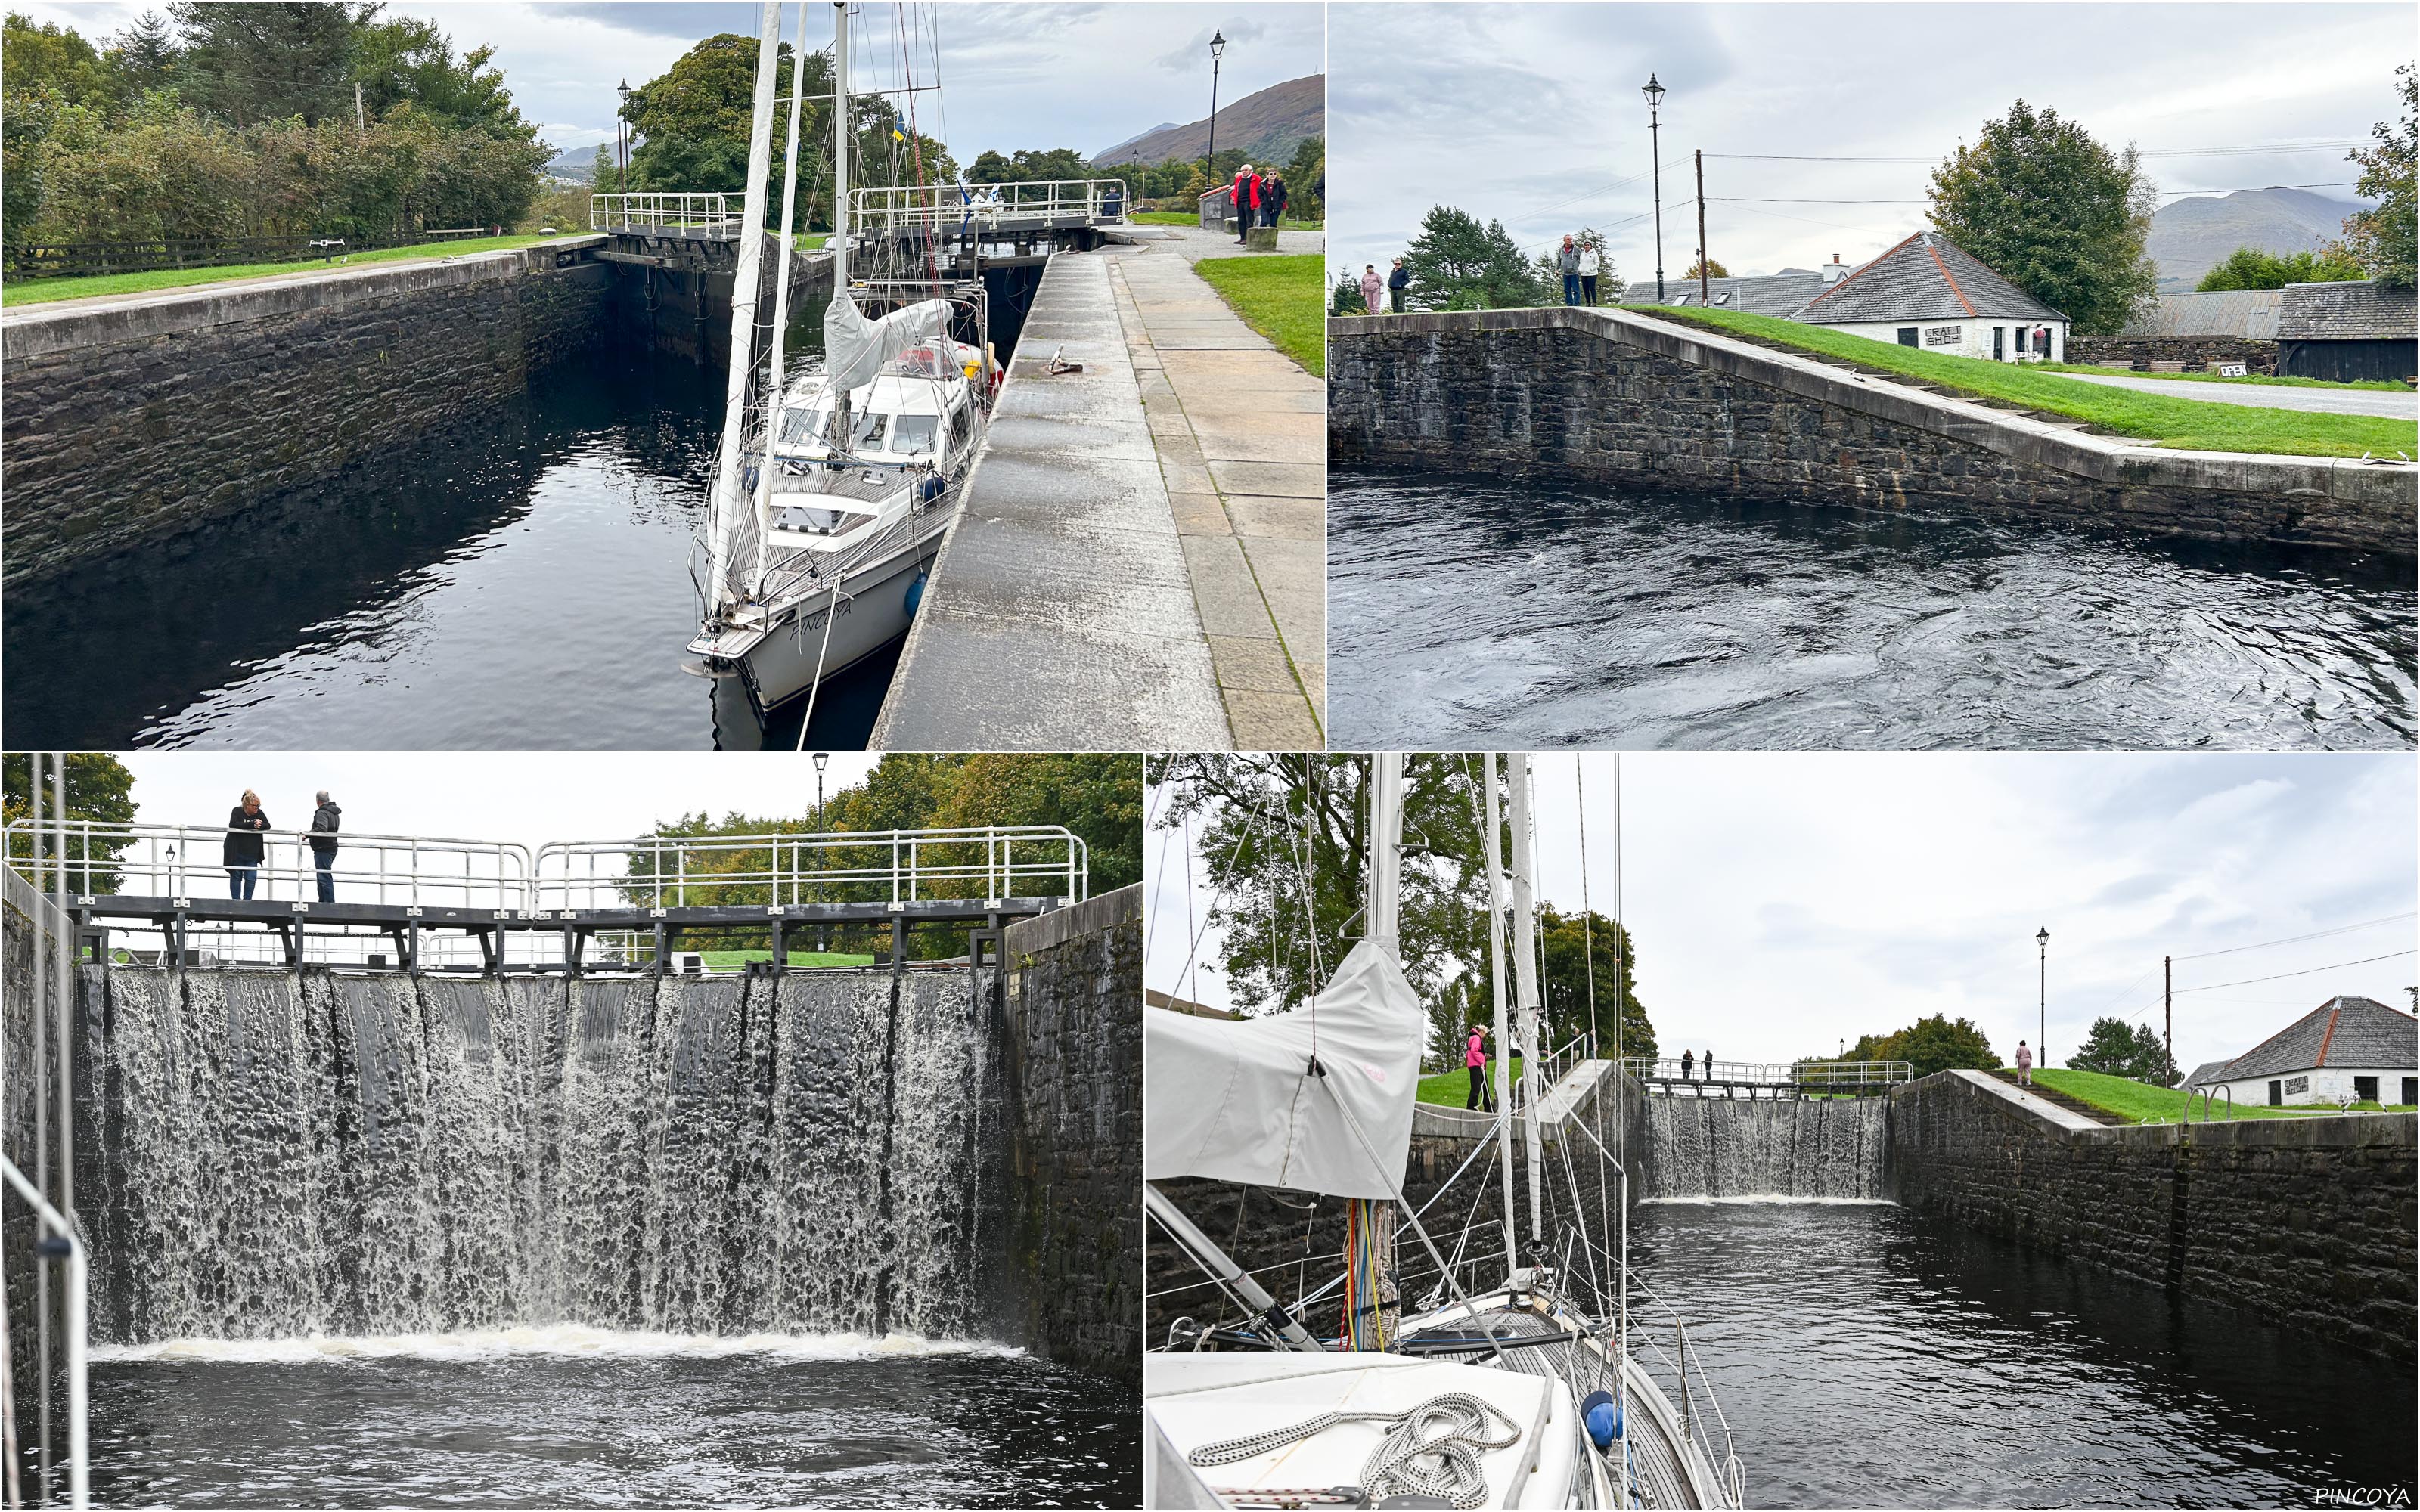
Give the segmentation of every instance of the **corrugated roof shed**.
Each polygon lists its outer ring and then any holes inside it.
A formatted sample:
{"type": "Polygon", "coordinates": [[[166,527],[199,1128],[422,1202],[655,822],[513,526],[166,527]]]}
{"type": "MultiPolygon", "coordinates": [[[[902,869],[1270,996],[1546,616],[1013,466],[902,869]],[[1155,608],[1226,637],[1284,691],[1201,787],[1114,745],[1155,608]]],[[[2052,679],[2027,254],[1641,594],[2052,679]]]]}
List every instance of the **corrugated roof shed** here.
{"type": "Polygon", "coordinates": [[[2253,340],[2273,340],[2277,337],[2283,288],[2180,294],[2162,297],[2121,330],[2120,338],[2225,337],[2253,340]]]}
{"type": "Polygon", "coordinates": [[[1836,325],[1975,318],[2007,318],[2065,321],[2066,316],[2022,291],[1939,234],[1921,230],[1810,300],[1790,317],[1807,323],[1836,325]]]}
{"type": "Polygon", "coordinates": [[[2346,340],[2413,340],[2420,335],[2420,318],[2415,318],[2415,294],[2412,288],[2391,288],[2372,281],[2288,285],[2283,290],[2277,334],[2280,340],[2309,341],[2346,340]]]}

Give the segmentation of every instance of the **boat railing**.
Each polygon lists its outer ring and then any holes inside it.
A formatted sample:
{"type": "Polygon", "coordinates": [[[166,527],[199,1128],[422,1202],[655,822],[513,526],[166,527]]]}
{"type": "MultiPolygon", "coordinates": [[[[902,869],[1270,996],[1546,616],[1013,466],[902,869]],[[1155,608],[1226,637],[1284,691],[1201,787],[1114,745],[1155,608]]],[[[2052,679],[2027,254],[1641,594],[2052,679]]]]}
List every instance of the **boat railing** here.
{"type": "Polygon", "coordinates": [[[591,195],[591,230],[736,238],[742,216],[737,196],[721,193],[669,193],[651,192],[591,195]]]}
{"type": "Polygon", "coordinates": [[[1726,1505],[1736,1507],[1744,1504],[1744,1466],[1736,1452],[1732,1432],[1717,1396],[1689,1338],[1685,1322],[1677,1310],[1638,1279],[1634,1272],[1627,1282],[1629,1339],[1659,1365],[1672,1382],[1682,1436],[1717,1478],[1727,1497],[1726,1505]],[[1668,1331],[1673,1346],[1668,1352],[1662,1340],[1668,1331]]]}
{"type": "MultiPolygon", "coordinates": [[[[230,895],[238,884],[231,872],[248,872],[253,898],[306,901],[317,898],[318,869],[312,841],[336,842],[329,874],[344,902],[517,909],[528,906],[533,856],[520,843],[348,831],[331,834],[278,829],[241,832],[223,825],[118,824],[71,819],[63,826],[44,825],[42,865],[55,869],[63,834],[66,885],[71,899],[113,895],[184,899],[230,895]],[[256,838],[262,844],[260,862],[231,867],[225,861],[225,845],[232,837],[256,838]]],[[[24,875],[36,858],[31,825],[23,819],[6,825],[6,852],[10,867],[24,875]]]]}
{"type": "Polygon", "coordinates": [[[970,184],[971,200],[954,184],[863,188],[851,191],[851,225],[858,233],[870,236],[918,230],[956,230],[968,224],[985,230],[1002,224],[1042,223],[1056,225],[1119,224],[1125,220],[1133,199],[1124,179],[1105,177],[970,184]]]}
{"type": "MultiPolygon", "coordinates": [[[[86,1252],[75,1222],[61,1213],[14,1164],[0,1156],[0,1184],[28,1205],[37,1234],[29,1247],[37,1265],[60,1262],[63,1284],[58,1301],[60,1371],[65,1390],[67,1502],[75,1510],[89,1505],[87,1322],[88,1280],[86,1252]]],[[[14,1348],[35,1358],[35,1370],[28,1372],[39,1382],[40,1431],[49,1430],[53,1360],[21,1341],[14,1348]]],[[[50,1483],[52,1444],[45,1436],[35,1453],[25,1458],[39,1465],[40,1476],[35,1494],[23,1504],[57,1504],[54,1489],[50,1483]]],[[[51,1341],[48,1316],[39,1319],[39,1348],[46,1350],[51,1341]]],[[[50,1293],[44,1288],[40,1298],[47,1304],[50,1293]]]]}
{"type": "Polygon", "coordinates": [[[924,900],[1051,897],[1080,903],[1089,893],[1089,855],[1084,840],[1059,825],[1012,825],[846,832],[777,832],[739,835],[654,835],[541,845],[535,856],[534,906],[549,910],[627,907],[772,906],[844,902],[903,904],[924,900]]]}

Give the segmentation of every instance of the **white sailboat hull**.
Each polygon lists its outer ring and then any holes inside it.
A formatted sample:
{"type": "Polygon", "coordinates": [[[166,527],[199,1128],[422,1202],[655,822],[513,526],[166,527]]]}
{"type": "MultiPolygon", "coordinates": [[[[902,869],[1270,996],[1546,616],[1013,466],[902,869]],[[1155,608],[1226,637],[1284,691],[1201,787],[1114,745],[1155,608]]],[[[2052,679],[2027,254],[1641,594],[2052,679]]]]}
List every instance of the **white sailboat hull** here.
{"type": "Polygon", "coordinates": [[[738,658],[738,668],[759,710],[771,711],[807,691],[818,679],[837,677],[907,635],[926,577],[946,533],[945,521],[901,544],[900,548],[851,570],[845,578],[836,610],[830,591],[808,594],[783,613],[781,622],[738,658]],[[826,621],[830,621],[829,646],[826,642],[826,621]]]}

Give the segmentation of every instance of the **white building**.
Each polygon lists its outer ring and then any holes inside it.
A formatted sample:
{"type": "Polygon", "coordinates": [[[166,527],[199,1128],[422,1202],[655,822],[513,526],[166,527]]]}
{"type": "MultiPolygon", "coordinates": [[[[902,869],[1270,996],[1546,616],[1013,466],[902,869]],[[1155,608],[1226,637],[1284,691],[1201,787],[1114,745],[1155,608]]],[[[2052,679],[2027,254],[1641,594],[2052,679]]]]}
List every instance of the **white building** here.
{"type": "Polygon", "coordinates": [[[2233,1060],[2208,1063],[2196,1069],[2183,1085],[2189,1092],[2207,1087],[2241,1105],[2333,1104],[2353,1101],[2409,1105],[2420,1102],[2420,1020],[2365,996],[2336,996],[2233,1060]]]}
{"type": "MultiPolygon", "coordinates": [[[[2063,314],[2029,296],[1937,233],[1921,230],[1866,264],[1851,268],[1835,259],[1813,274],[1793,270],[1770,277],[1713,280],[1702,291],[1697,282],[1668,285],[1664,305],[1745,310],[1951,355],[2005,362],[2065,361],[2069,321],[2063,314]]],[[[1634,285],[1623,295],[1623,303],[1656,304],[1652,286],[1634,285]]]]}

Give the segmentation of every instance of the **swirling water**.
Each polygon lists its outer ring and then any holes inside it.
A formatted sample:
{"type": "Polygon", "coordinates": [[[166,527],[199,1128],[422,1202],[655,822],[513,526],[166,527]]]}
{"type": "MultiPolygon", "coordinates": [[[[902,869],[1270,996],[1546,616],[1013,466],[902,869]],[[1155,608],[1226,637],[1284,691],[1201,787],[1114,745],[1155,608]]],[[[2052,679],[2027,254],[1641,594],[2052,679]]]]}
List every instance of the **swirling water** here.
{"type": "MultiPolygon", "coordinates": [[[[698,610],[690,564],[721,412],[721,377],[672,357],[571,363],[540,376],[526,391],[326,485],[7,594],[5,722],[18,746],[117,749],[134,746],[314,749],[796,748],[802,700],[760,726],[742,693],[682,671],[698,610]]],[[[842,749],[864,745],[889,684],[896,648],[828,685],[817,701],[814,744],[842,749]]]]}
{"type": "Polygon", "coordinates": [[[2341,1504],[2412,1505],[2415,1471],[2413,1365],[2349,1351],[2291,1329],[1999,1242],[1893,1205],[1804,1203],[1702,1206],[1643,1204],[1631,1219],[1632,1256],[1645,1281],[1688,1320],[1690,1349],[1711,1380],[1745,1467],[1750,1506],[2319,1505],[2328,1490],[2375,1495],[2341,1504]]]}
{"type": "Polygon", "coordinates": [[[1587,745],[1641,748],[2412,748],[2420,663],[2413,563],[2300,550],[2100,537],[2040,525],[1614,493],[1563,486],[1363,471],[1330,477],[1329,603],[1334,741],[1347,749],[1587,745]]]}

